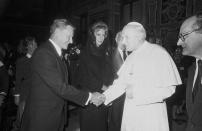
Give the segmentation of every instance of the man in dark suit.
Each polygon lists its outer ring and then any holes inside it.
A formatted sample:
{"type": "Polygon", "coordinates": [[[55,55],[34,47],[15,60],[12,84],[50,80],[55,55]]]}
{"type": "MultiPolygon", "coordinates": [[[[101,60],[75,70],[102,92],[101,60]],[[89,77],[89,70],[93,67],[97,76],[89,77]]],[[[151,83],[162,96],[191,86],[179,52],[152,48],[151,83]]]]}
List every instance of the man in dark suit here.
{"type": "Polygon", "coordinates": [[[191,66],[188,72],[188,76],[186,94],[186,103],[188,116],[188,120],[187,131],[202,131],[202,77],[201,79],[202,69],[201,63],[202,57],[202,14],[197,14],[195,15],[190,17],[184,21],[180,29],[179,38],[177,45],[182,46],[183,50],[182,54],[185,55],[191,56],[196,58],[196,62],[191,66]]]}
{"type": "Polygon", "coordinates": [[[34,53],[31,59],[31,86],[28,97],[26,103],[23,116],[22,115],[22,120],[21,131],[63,131],[66,120],[66,100],[72,101],[79,105],[83,106],[88,104],[88,101],[95,102],[101,94],[96,93],[92,93],[80,91],[68,84],[68,74],[67,69],[64,62],[61,58],[61,49],[67,49],[68,44],[73,42],[72,40],[74,29],[70,22],[65,19],[56,19],[51,26],[50,30],[51,34],[50,39],[45,43],[38,47],[34,53]]]}
{"type": "MultiPolygon", "coordinates": [[[[118,98],[114,101],[109,109],[109,131],[120,131],[122,119],[123,109],[124,108],[125,94],[124,94],[118,98]]],[[[118,78],[117,77],[117,73],[123,63],[125,59],[127,54],[126,55],[125,47],[122,43],[121,41],[122,41],[121,31],[119,32],[118,32],[115,38],[116,44],[117,42],[117,47],[114,51],[112,60],[113,64],[113,69],[114,79],[118,78]]]]}

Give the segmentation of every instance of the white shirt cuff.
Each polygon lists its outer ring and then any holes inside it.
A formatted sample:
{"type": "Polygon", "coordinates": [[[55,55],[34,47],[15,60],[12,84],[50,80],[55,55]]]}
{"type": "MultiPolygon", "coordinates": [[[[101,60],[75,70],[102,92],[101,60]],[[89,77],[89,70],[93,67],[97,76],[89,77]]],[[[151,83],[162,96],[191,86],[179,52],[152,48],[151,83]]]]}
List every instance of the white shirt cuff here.
{"type": "Polygon", "coordinates": [[[13,96],[17,97],[21,95],[20,94],[16,94],[13,96]]]}
{"type": "Polygon", "coordinates": [[[88,105],[90,100],[91,100],[92,95],[93,94],[89,92],[89,96],[85,104],[86,105],[88,105]]]}
{"type": "Polygon", "coordinates": [[[0,92],[0,95],[2,95],[6,96],[6,93],[4,92],[0,92]]]}

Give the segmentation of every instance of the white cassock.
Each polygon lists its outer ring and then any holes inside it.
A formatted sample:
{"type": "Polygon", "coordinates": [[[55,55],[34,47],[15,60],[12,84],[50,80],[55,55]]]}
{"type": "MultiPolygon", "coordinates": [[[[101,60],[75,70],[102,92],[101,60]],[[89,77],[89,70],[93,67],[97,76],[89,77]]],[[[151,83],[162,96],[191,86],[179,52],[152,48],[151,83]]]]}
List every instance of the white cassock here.
{"type": "Polygon", "coordinates": [[[132,52],[127,58],[125,62],[120,69],[118,73],[118,77],[109,88],[104,93],[106,97],[105,105],[110,103],[121,95],[126,91],[126,94],[126,96],[122,120],[121,131],[169,131],[167,112],[166,105],[163,99],[170,97],[175,91],[175,86],[181,84],[181,79],[175,64],[170,56],[165,49],[158,45],[146,42],[137,50],[132,52]],[[130,90],[125,91],[128,86],[130,90]],[[129,94],[132,94],[133,97],[131,98],[129,94]]]}

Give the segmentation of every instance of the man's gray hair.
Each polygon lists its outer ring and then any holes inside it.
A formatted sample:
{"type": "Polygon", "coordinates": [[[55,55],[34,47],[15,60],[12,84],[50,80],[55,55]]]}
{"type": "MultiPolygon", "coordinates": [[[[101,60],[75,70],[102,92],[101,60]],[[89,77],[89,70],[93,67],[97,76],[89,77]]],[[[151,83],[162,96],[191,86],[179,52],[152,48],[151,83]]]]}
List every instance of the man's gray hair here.
{"type": "Polygon", "coordinates": [[[115,39],[115,40],[117,43],[121,41],[122,39],[122,32],[120,31],[118,32],[117,33],[115,39]]]}
{"type": "Polygon", "coordinates": [[[53,34],[57,28],[64,29],[67,25],[68,27],[68,25],[73,27],[74,29],[74,27],[71,23],[71,22],[65,19],[55,19],[50,27],[50,33],[53,34]]]}

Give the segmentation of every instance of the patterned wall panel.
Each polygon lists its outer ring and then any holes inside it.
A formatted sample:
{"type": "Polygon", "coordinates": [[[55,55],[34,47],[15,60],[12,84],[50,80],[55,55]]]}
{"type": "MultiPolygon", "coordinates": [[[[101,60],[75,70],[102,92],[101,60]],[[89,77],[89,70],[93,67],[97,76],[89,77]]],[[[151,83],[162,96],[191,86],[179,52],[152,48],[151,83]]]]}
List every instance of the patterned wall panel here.
{"type": "Polygon", "coordinates": [[[195,13],[198,12],[202,12],[202,0],[194,0],[193,9],[194,14],[195,13]]]}
{"type": "MultiPolygon", "coordinates": [[[[146,2],[147,6],[147,23],[146,25],[149,37],[154,37],[152,38],[154,42],[159,38],[162,43],[162,45],[167,46],[176,46],[178,35],[179,29],[182,22],[186,17],[192,14],[193,14],[193,0],[148,0],[148,2],[146,2]]],[[[195,4],[196,2],[199,4],[197,0],[195,0],[195,4]]],[[[199,0],[200,1],[202,1],[202,0],[199,0]]]]}
{"type": "Polygon", "coordinates": [[[147,23],[150,25],[155,25],[156,23],[156,17],[157,9],[157,5],[156,1],[150,1],[152,2],[148,2],[147,5],[147,18],[148,16],[147,23]]]}
{"type": "Polygon", "coordinates": [[[172,24],[183,20],[186,16],[187,4],[187,0],[161,0],[161,12],[160,10],[161,14],[161,19],[160,17],[161,24],[172,24]]]}
{"type": "Polygon", "coordinates": [[[144,16],[143,11],[143,2],[139,0],[139,1],[132,3],[132,21],[142,22],[144,16]]]}

